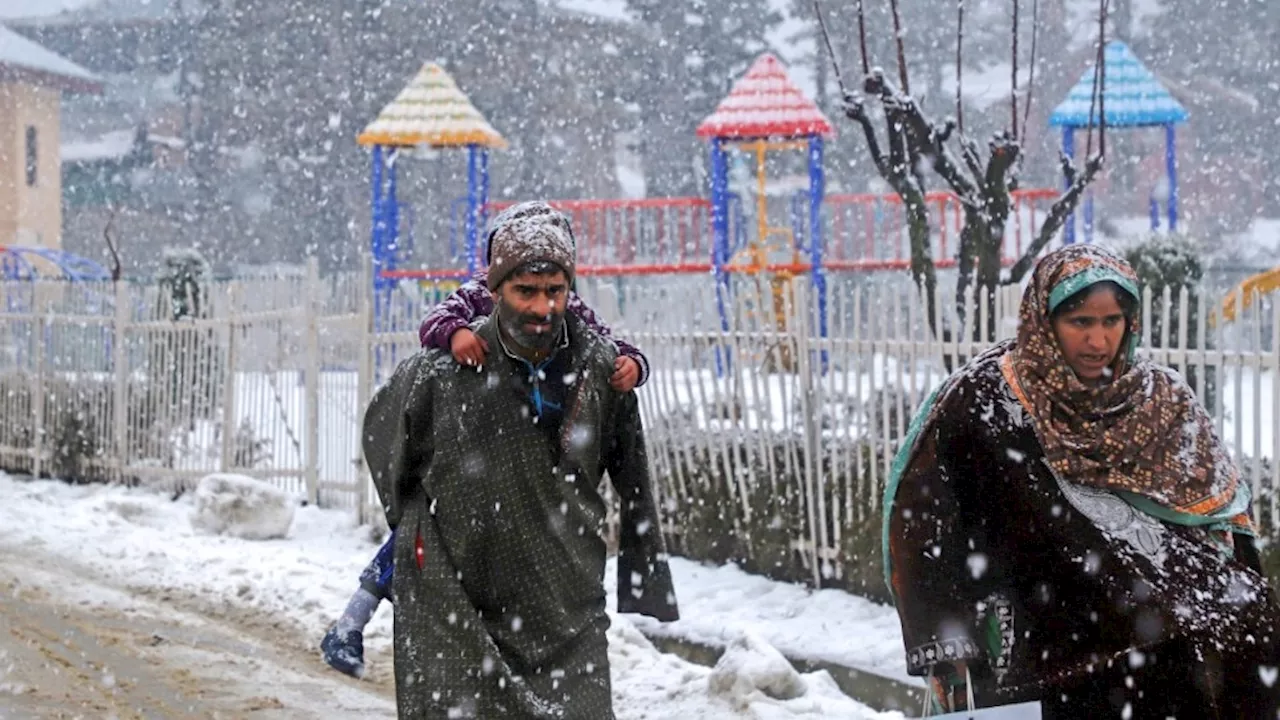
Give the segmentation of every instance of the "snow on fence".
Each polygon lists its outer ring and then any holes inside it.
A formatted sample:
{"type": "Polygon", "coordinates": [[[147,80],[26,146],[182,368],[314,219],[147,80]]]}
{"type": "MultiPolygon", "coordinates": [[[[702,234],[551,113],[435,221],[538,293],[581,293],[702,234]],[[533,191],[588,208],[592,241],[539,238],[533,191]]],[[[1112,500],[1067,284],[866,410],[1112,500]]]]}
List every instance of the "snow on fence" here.
{"type": "MultiPolygon", "coordinates": [[[[1016,330],[1018,288],[1000,289],[990,309],[979,292],[960,320],[944,287],[932,325],[950,330],[938,341],[917,292],[897,274],[830,279],[826,334],[821,334],[809,279],[736,274],[731,281],[727,327],[721,325],[714,281],[705,275],[639,278],[580,278],[579,290],[619,334],[636,340],[649,356],[654,376],[639,393],[654,473],[666,509],[665,528],[676,550],[697,558],[742,560],[749,570],[860,590],[878,584],[879,514],[885,477],[914,410],[951,369],[991,344],[968,337],[1008,338],[1016,330]]],[[[202,286],[199,308],[175,320],[171,289],[147,284],[0,283],[0,469],[82,479],[165,483],[185,488],[207,472],[234,472],[259,477],[319,504],[351,508],[367,521],[381,514],[359,454],[359,424],[369,396],[399,360],[416,351],[421,313],[447,290],[402,282],[376,298],[367,271],[322,278],[313,264],[303,278],[223,280],[202,286]]],[[[1144,354],[1181,369],[1209,407],[1254,491],[1259,516],[1269,533],[1277,526],[1280,442],[1275,423],[1280,401],[1280,318],[1274,299],[1262,298],[1225,325],[1215,298],[1191,298],[1181,291],[1143,298],[1144,354]]]]}

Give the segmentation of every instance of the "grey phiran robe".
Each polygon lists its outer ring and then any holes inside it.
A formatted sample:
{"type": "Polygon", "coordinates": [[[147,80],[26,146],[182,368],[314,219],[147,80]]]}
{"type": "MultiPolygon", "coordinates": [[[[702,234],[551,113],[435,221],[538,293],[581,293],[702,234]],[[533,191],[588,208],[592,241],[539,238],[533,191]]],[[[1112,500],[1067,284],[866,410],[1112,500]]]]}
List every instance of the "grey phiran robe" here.
{"type": "Polygon", "coordinates": [[[472,328],[494,350],[482,369],[460,366],[444,351],[426,349],[405,360],[372,399],[363,426],[364,453],[390,525],[396,528],[394,647],[399,718],[613,718],[607,649],[604,574],[606,547],[599,534],[607,509],[597,489],[606,470],[622,502],[618,576],[618,611],[640,613],[668,622],[679,618],[649,471],[635,392],[620,395],[608,386],[617,349],[574,317],[566,316],[573,381],[558,444],[529,418],[525,398],[512,389],[512,376],[528,372],[499,351],[496,318],[481,319],[472,328]]]}

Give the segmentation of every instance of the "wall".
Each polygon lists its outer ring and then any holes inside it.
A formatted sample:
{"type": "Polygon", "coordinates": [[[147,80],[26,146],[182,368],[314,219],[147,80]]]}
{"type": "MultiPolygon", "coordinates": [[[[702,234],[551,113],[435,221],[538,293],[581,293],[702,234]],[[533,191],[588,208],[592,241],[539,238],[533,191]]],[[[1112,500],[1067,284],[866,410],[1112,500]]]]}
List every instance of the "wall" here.
{"type": "Polygon", "coordinates": [[[60,247],[61,217],[61,186],[59,108],[60,94],[57,90],[16,83],[0,83],[0,244],[40,245],[46,247],[60,247]],[[28,126],[36,128],[36,184],[30,188],[26,181],[26,134],[28,126]]]}

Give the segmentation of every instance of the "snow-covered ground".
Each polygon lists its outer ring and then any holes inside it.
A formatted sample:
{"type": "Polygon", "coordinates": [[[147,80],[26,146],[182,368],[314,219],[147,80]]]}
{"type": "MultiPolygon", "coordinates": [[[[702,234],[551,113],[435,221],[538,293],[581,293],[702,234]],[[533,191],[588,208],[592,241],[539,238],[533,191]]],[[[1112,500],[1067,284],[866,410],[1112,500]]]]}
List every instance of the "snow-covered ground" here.
{"type": "MultiPolygon", "coordinates": [[[[795,675],[773,649],[882,669],[887,675],[901,674],[898,628],[892,610],[837,591],[814,591],[749,576],[733,568],[706,568],[677,558],[673,567],[684,620],[664,628],[632,616],[614,616],[609,638],[619,718],[901,718],[899,713],[877,713],[841,694],[826,673],[795,675]],[[636,626],[729,647],[717,669],[701,667],[655,649],[636,626]],[[772,700],[761,687],[789,689],[802,694],[790,700],[772,700]]],[[[0,546],[28,548],[96,568],[104,578],[151,597],[180,596],[198,598],[209,611],[228,616],[267,617],[306,644],[317,642],[325,627],[342,610],[361,569],[377,548],[367,529],[356,527],[347,512],[299,507],[288,539],[253,541],[203,534],[192,528],[190,519],[195,503],[189,494],[174,500],[152,489],[69,485],[54,481],[28,481],[0,475],[0,546]]],[[[383,606],[365,636],[374,677],[387,677],[390,664],[391,612],[383,606]]]]}

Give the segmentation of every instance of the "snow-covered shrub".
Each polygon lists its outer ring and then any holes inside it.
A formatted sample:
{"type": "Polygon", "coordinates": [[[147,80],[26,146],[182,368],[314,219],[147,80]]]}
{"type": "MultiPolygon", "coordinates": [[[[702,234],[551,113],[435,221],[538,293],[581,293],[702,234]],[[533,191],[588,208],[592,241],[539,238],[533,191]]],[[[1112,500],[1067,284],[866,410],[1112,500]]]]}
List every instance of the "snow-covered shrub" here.
{"type": "MultiPolygon", "coordinates": [[[[1176,330],[1183,309],[1178,302],[1180,289],[1186,287],[1189,297],[1189,307],[1185,309],[1188,315],[1188,328],[1196,328],[1196,301],[1199,296],[1203,281],[1202,253],[1196,242],[1187,236],[1175,234],[1151,234],[1129,247],[1125,254],[1126,259],[1134,269],[1143,288],[1153,294],[1153,302],[1157,302],[1168,287],[1172,303],[1169,321],[1176,330]]],[[[1154,313],[1155,317],[1148,319],[1152,326],[1152,343],[1159,348],[1165,337],[1161,313],[1154,313]]]]}
{"type": "MultiPolygon", "coordinates": [[[[102,461],[110,450],[103,423],[112,417],[113,394],[111,383],[86,374],[64,374],[50,373],[43,378],[42,387],[43,410],[42,449],[45,460],[41,468],[42,475],[72,482],[94,482],[106,480],[108,474],[102,461]]],[[[6,412],[0,414],[0,445],[15,449],[30,450],[34,448],[36,409],[32,386],[35,378],[27,373],[7,372],[0,375],[0,396],[5,398],[6,412]]],[[[13,452],[1,470],[19,473],[35,472],[34,463],[28,458],[13,452]]]]}
{"type": "MultiPolygon", "coordinates": [[[[1152,312],[1142,320],[1150,326],[1150,344],[1152,348],[1173,347],[1178,343],[1177,333],[1185,313],[1187,330],[1186,349],[1200,349],[1197,329],[1201,320],[1198,316],[1199,298],[1204,290],[1202,251],[1199,243],[1186,235],[1154,233],[1145,237],[1128,248],[1124,256],[1137,273],[1141,287],[1152,295],[1152,312]],[[1170,310],[1166,318],[1162,305],[1166,289],[1171,297],[1170,310]],[[1187,307],[1183,307],[1179,297],[1183,287],[1187,289],[1187,307]]],[[[1216,373],[1208,367],[1200,400],[1211,408],[1215,400],[1216,386],[1216,373]]],[[[1196,388],[1196,369],[1173,365],[1196,388]]],[[[1205,341],[1206,349],[1212,349],[1212,338],[1207,325],[1209,318],[1203,318],[1206,324],[1205,341]]]]}
{"type": "Polygon", "coordinates": [[[161,292],[157,308],[166,308],[162,315],[163,319],[177,320],[186,317],[204,317],[208,315],[206,287],[211,275],[209,264],[197,250],[189,248],[170,248],[163,250],[162,267],[156,278],[161,292]]]}
{"type": "Polygon", "coordinates": [[[287,538],[298,502],[291,495],[261,480],[233,474],[213,474],[200,479],[194,495],[194,505],[190,517],[191,526],[200,531],[252,540],[287,538]]]}
{"type": "Polygon", "coordinates": [[[104,468],[94,462],[102,459],[107,448],[102,445],[110,440],[101,433],[103,429],[94,410],[104,406],[109,409],[111,393],[108,387],[89,388],[81,387],[67,388],[62,396],[47,397],[45,421],[49,460],[46,470],[50,476],[77,483],[107,480],[104,468]],[[94,402],[95,397],[103,402],[94,402]]]}

